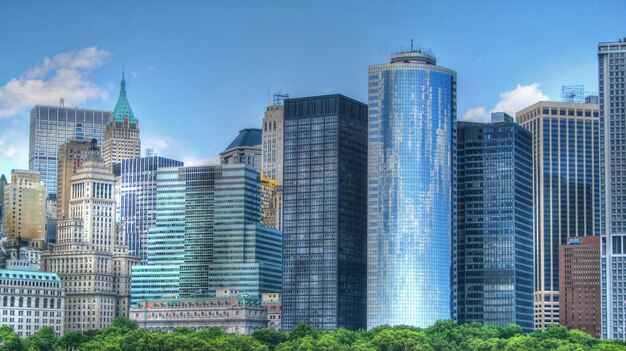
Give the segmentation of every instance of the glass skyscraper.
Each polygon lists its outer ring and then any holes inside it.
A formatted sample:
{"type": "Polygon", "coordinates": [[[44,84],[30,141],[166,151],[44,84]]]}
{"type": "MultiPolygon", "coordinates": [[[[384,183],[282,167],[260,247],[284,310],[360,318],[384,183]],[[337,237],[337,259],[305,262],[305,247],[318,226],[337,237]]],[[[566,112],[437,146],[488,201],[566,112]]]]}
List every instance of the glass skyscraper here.
{"type": "Polygon", "coordinates": [[[131,307],[142,299],[152,299],[214,296],[217,289],[232,288],[247,296],[260,298],[263,292],[279,292],[281,288],[281,259],[282,247],[280,231],[261,226],[261,187],[259,170],[242,164],[233,165],[184,167],[162,167],[157,172],[157,191],[156,226],[148,230],[148,265],[133,267],[132,278],[131,307]]]}
{"type": "Polygon", "coordinates": [[[59,146],[71,139],[88,140],[95,139],[102,143],[104,133],[107,125],[111,119],[111,112],[87,109],[36,105],[31,109],[30,118],[29,170],[35,170],[39,172],[47,190],[47,194],[56,196],[57,190],[57,177],[58,155],[59,146]]]}
{"type": "Polygon", "coordinates": [[[601,260],[602,308],[602,338],[626,340],[626,173],[626,92],[625,85],[626,67],[626,38],[615,42],[598,43],[599,76],[600,130],[600,148],[602,152],[600,160],[601,222],[601,260]]]}
{"type": "Polygon", "coordinates": [[[544,330],[549,324],[559,324],[559,245],[566,244],[568,237],[580,237],[599,234],[599,160],[598,105],[592,104],[541,101],[525,108],[516,113],[518,123],[533,134],[533,162],[534,242],[535,330],[544,330]]]}
{"type": "Polygon", "coordinates": [[[147,253],[148,229],[154,227],[156,222],[157,172],[159,168],[168,167],[183,166],[183,162],[161,157],[155,156],[122,160],[120,178],[120,208],[121,220],[126,223],[126,242],[130,250],[130,254],[141,258],[141,264],[147,264],[147,253]]]}
{"type": "Polygon", "coordinates": [[[390,64],[369,66],[369,143],[368,176],[368,297],[367,324],[368,328],[386,324],[391,325],[404,324],[427,328],[438,320],[451,319],[451,242],[454,230],[454,160],[456,109],[456,72],[437,65],[435,57],[418,49],[392,54],[390,64]]]}
{"type": "Polygon", "coordinates": [[[340,95],[328,95],[284,100],[284,170],[283,265],[282,330],[292,330],[301,320],[316,329],[331,330],[341,327],[349,329],[361,329],[366,327],[366,247],[367,105],[340,95]]]}
{"type": "Polygon", "coordinates": [[[457,319],[458,323],[477,322],[494,325],[518,324],[527,332],[533,331],[533,225],[532,137],[531,133],[514,123],[512,117],[501,113],[492,115],[492,123],[458,122],[457,127],[457,236],[454,243],[456,256],[454,271],[458,274],[454,288],[457,299],[457,319]]]}

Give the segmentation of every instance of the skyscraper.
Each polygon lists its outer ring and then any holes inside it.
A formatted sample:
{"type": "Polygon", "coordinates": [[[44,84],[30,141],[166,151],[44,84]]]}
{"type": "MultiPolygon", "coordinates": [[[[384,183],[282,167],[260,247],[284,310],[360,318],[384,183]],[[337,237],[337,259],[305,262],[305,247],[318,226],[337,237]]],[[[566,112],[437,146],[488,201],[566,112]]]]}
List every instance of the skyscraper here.
{"type": "Polygon", "coordinates": [[[156,226],[150,229],[148,235],[148,264],[134,267],[132,277],[132,305],[141,300],[150,300],[164,298],[211,296],[220,288],[232,288],[248,296],[260,298],[262,292],[279,292],[281,287],[281,236],[279,231],[261,225],[261,193],[260,172],[256,169],[242,164],[186,167],[165,167],[157,170],[157,191],[156,226]]]}
{"type": "Polygon", "coordinates": [[[283,154],[284,132],[284,106],[275,104],[267,108],[263,119],[262,132],[262,164],[261,169],[265,177],[277,180],[280,186],[283,182],[283,154]]]}
{"type": "Polygon", "coordinates": [[[262,137],[261,129],[251,128],[247,128],[239,131],[238,135],[228,146],[225,150],[220,153],[220,158],[221,164],[243,164],[260,169],[261,165],[262,153],[261,149],[262,137]]]}
{"type": "Polygon", "coordinates": [[[565,245],[560,245],[559,252],[559,294],[560,324],[570,329],[577,329],[596,337],[600,337],[601,323],[601,291],[600,236],[589,236],[580,238],[570,238],[565,245]]]}
{"type": "Polygon", "coordinates": [[[403,324],[426,327],[438,320],[451,318],[451,242],[454,230],[454,160],[456,109],[456,72],[437,65],[434,56],[421,50],[411,50],[391,55],[391,63],[369,66],[369,136],[368,175],[368,328],[386,324],[391,325],[403,324]]]}
{"type": "Polygon", "coordinates": [[[58,153],[58,163],[57,172],[58,176],[57,187],[57,206],[58,218],[62,220],[69,218],[69,206],[71,183],[72,177],[81,166],[91,146],[91,142],[84,140],[68,140],[67,142],[60,145],[58,153]]]}
{"type": "Polygon", "coordinates": [[[58,154],[59,146],[71,139],[88,140],[95,139],[102,142],[105,129],[111,118],[111,112],[98,110],[36,105],[31,109],[30,118],[29,170],[34,170],[39,172],[47,190],[47,194],[57,194],[57,180],[58,154]]]}
{"type": "Polygon", "coordinates": [[[40,182],[40,177],[39,173],[35,171],[19,170],[12,170],[11,175],[11,182],[6,185],[4,189],[3,209],[5,213],[3,230],[6,236],[15,241],[21,239],[27,242],[30,247],[43,248],[43,244],[45,240],[45,228],[46,214],[45,209],[46,193],[46,189],[40,182]]]}
{"type": "Polygon", "coordinates": [[[111,121],[106,127],[103,144],[103,156],[105,163],[110,167],[114,164],[120,163],[123,159],[132,159],[140,156],[141,145],[140,138],[140,131],[138,127],[138,121],[135,117],[127,98],[126,93],[126,83],[123,75],[121,82],[119,98],[113,111],[111,121]]]}
{"type": "Polygon", "coordinates": [[[291,330],[299,322],[304,321],[316,329],[331,330],[337,328],[360,329],[366,326],[366,242],[367,105],[340,95],[328,95],[285,100],[284,159],[283,310],[282,330],[291,330]]]}
{"type": "Polygon", "coordinates": [[[600,189],[601,213],[602,257],[602,338],[626,340],[626,264],[626,186],[626,174],[624,170],[626,166],[626,92],[624,85],[626,73],[626,38],[615,42],[598,43],[599,76],[600,128],[600,148],[602,152],[600,159],[600,189]]]}
{"type": "Polygon", "coordinates": [[[164,167],[176,167],[183,166],[183,162],[156,156],[121,160],[120,191],[120,212],[121,220],[125,222],[125,238],[131,254],[141,258],[141,264],[147,264],[148,229],[155,226],[156,220],[157,185],[157,171],[164,167]]]}
{"type": "Polygon", "coordinates": [[[533,133],[533,157],[534,239],[535,329],[544,330],[549,324],[559,324],[559,245],[566,244],[567,237],[581,237],[597,234],[599,230],[599,190],[598,105],[590,104],[541,101],[517,112],[517,121],[520,125],[533,133]]]}
{"type": "Polygon", "coordinates": [[[55,272],[61,277],[66,296],[65,330],[100,329],[110,325],[115,316],[128,316],[130,293],[128,283],[131,267],[140,261],[137,257],[130,256],[114,220],[115,204],[113,197],[114,176],[104,163],[94,139],[92,145],[82,165],[72,177],[68,219],[58,221],[57,242],[53,249],[42,254],[42,270],[55,272]]]}
{"type": "Polygon", "coordinates": [[[457,206],[458,222],[457,237],[454,243],[456,256],[453,269],[458,275],[457,283],[453,288],[457,297],[458,323],[475,322],[496,325],[517,324],[529,332],[533,330],[533,257],[532,184],[532,134],[514,123],[512,117],[502,113],[493,113],[491,123],[457,122],[457,206]]]}

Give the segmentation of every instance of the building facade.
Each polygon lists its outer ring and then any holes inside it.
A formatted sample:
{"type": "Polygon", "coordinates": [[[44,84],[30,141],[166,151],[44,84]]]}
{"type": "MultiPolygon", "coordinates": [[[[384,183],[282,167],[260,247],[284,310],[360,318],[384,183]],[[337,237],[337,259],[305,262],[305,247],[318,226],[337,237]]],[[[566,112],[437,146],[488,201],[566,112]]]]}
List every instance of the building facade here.
{"type": "Polygon", "coordinates": [[[21,239],[31,247],[42,248],[45,242],[46,208],[46,189],[40,181],[40,176],[38,172],[25,170],[12,170],[11,175],[11,182],[6,185],[4,189],[3,209],[5,213],[3,230],[5,235],[14,242],[21,239]]]}
{"type": "Polygon", "coordinates": [[[265,177],[277,180],[282,186],[283,180],[283,154],[284,132],[284,107],[281,105],[273,105],[268,107],[264,115],[262,131],[262,164],[261,169],[265,177]]]}
{"type": "Polygon", "coordinates": [[[170,332],[179,327],[185,327],[195,330],[200,330],[215,327],[219,328],[228,333],[233,334],[251,335],[253,332],[267,327],[268,323],[266,310],[258,298],[245,297],[235,293],[224,293],[218,292],[215,298],[191,298],[183,299],[143,301],[138,302],[137,306],[131,309],[130,318],[138,323],[141,328],[166,332],[170,332]]]}
{"type": "Polygon", "coordinates": [[[403,324],[426,327],[441,319],[449,319],[455,314],[451,307],[451,243],[455,228],[454,217],[454,157],[456,110],[456,72],[437,65],[435,57],[420,50],[392,54],[390,64],[369,66],[369,144],[368,167],[368,328],[386,324],[391,325],[403,324]]]}
{"type": "Polygon", "coordinates": [[[453,286],[457,309],[457,319],[458,323],[475,322],[503,326],[513,322],[529,332],[533,330],[533,253],[532,188],[532,134],[513,122],[512,117],[505,115],[500,119],[494,113],[491,123],[457,122],[457,215],[458,225],[454,251],[457,256],[452,270],[457,272],[457,284],[453,286]]]}
{"type": "Polygon", "coordinates": [[[261,168],[262,154],[262,133],[261,129],[251,128],[240,130],[238,135],[225,150],[220,153],[220,163],[224,165],[229,164],[244,164],[259,169],[261,168]]]}
{"type": "Polygon", "coordinates": [[[599,233],[599,162],[598,105],[590,104],[541,101],[523,109],[515,114],[520,125],[533,133],[534,231],[535,330],[544,330],[549,324],[559,324],[559,245],[565,244],[568,237],[581,237],[599,233]]]}
{"type": "MultiPolygon", "coordinates": [[[[53,327],[57,337],[64,335],[65,301],[65,296],[61,281],[58,275],[52,272],[28,271],[29,261],[21,261],[25,264],[19,269],[0,269],[0,326],[10,326],[22,338],[30,336],[46,326],[53,327]]],[[[11,266],[11,260],[7,263],[11,266]]]]}
{"type": "Polygon", "coordinates": [[[123,159],[132,159],[140,157],[141,150],[140,131],[138,125],[138,121],[135,117],[126,95],[126,83],[124,77],[122,77],[119,97],[112,114],[111,122],[106,126],[103,143],[103,157],[106,165],[110,167],[114,164],[120,163],[123,159]]]}
{"type": "Polygon", "coordinates": [[[148,233],[148,264],[133,269],[132,286],[132,305],[140,301],[167,298],[185,298],[215,296],[217,290],[227,287],[231,287],[250,297],[260,298],[262,292],[279,292],[281,288],[281,232],[261,225],[261,186],[259,170],[242,164],[230,165],[165,168],[157,172],[157,206],[156,226],[148,233]]]}
{"type": "Polygon", "coordinates": [[[282,330],[291,330],[300,322],[305,322],[314,328],[322,330],[333,330],[340,327],[355,330],[365,328],[366,294],[366,235],[367,119],[367,105],[340,95],[328,95],[285,100],[284,106],[285,126],[284,140],[283,263],[283,307],[282,330]]]}
{"type": "Polygon", "coordinates": [[[106,126],[111,119],[111,111],[37,105],[31,109],[30,118],[29,170],[34,170],[39,172],[47,190],[47,194],[57,194],[57,180],[58,154],[59,146],[71,139],[88,140],[95,139],[102,142],[106,126]]]}
{"type": "Polygon", "coordinates": [[[120,187],[120,216],[126,226],[126,242],[132,255],[141,257],[141,264],[147,264],[148,230],[156,225],[157,179],[157,171],[164,167],[176,167],[183,166],[183,162],[156,156],[121,160],[120,187]]]}
{"type": "Polygon", "coordinates": [[[56,272],[62,279],[66,297],[65,331],[100,329],[107,327],[116,316],[127,316],[130,302],[130,288],[129,284],[131,267],[140,260],[128,254],[128,250],[114,220],[115,204],[113,197],[114,176],[104,163],[94,140],[85,160],[72,178],[69,205],[69,218],[58,222],[57,242],[53,249],[42,254],[42,266],[44,270],[56,272]]]}
{"type": "Polygon", "coordinates": [[[72,177],[81,166],[91,146],[91,141],[72,139],[60,145],[58,153],[57,180],[57,194],[56,198],[57,214],[57,219],[69,219],[69,206],[71,183],[72,177]]]}
{"type": "Polygon", "coordinates": [[[600,190],[601,215],[600,228],[602,251],[602,338],[626,340],[626,271],[624,267],[626,263],[626,204],[625,179],[626,156],[624,152],[626,148],[626,92],[624,85],[626,73],[626,37],[616,42],[598,43],[599,74],[600,132],[600,190]]]}
{"type": "Polygon", "coordinates": [[[280,331],[281,330],[282,310],[282,301],[280,293],[262,293],[261,303],[262,307],[264,307],[267,313],[267,327],[268,329],[280,331]]]}
{"type": "Polygon", "coordinates": [[[565,245],[560,245],[559,252],[559,292],[560,324],[570,329],[577,329],[598,338],[600,337],[601,323],[601,291],[600,246],[600,236],[589,236],[580,238],[570,238],[565,245]]]}

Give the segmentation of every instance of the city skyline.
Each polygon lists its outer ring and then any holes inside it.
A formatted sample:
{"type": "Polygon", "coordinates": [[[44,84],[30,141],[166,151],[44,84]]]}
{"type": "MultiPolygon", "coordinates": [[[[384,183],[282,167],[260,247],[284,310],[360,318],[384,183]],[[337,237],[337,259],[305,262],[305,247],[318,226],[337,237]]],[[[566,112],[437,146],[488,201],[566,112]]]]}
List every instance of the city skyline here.
{"type": "Polygon", "coordinates": [[[366,73],[368,64],[385,60],[389,52],[410,46],[411,41],[433,51],[443,65],[458,72],[458,118],[485,119],[494,107],[511,113],[540,99],[560,100],[561,84],[584,84],[588,91],[597,92],[597,58],[593,49],[598,41],[610,41],[624,36],[619,26],[620,14],[626,5],[617,1],[583,4],[527,2],[516,4],[484,2],[477,4],[428,4],[367,2],[361,6],[324,2],[305,5],[312,26],[299,26],[303,7],[279,0],[267,6],[246,2],[218,7],[208,3],[192,2],[184,8],[171,8],[164,2],[155,2],[148,8],[140,3],[79,4],[72,2],[54,4],[5,1],[0,6],[0,41],[4,43],[5,53],[0,59],[0,172],[8,175],[11,169],[27,169],[28,111],[35,104],[58,105],[59,99],[64,97],[66,106],[112,111],[115,104],[120,73],[125,70],[134,111],[142,120],[143,148],[152,147],[160,156],[181,159],[188,164],[217,163],[217,156],[238,129],[259,127],[271,93],[280,90],[297,97],[339,92],[361,101],[367,101],[366,73]],[[583,18],[588,21],[584,30],[578,30],[573,23],[583,18]],[[213,123],[224,118],[231,123],[213,123]],[[373,25],[371,19],[376,15],[379,20],[373,25]],[[185,128],[195,123],[201,128],[185,128]],[[174,120],[188,123],[165,123],[174,120]],[[66,17],[73,21],[57,20],[66,17]]]}

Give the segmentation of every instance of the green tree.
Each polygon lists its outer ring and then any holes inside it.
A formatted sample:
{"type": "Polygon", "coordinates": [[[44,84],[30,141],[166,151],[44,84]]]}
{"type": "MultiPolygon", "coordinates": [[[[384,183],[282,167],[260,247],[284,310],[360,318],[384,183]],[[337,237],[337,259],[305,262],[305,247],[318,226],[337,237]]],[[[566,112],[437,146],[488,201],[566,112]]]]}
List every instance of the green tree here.
{"type": "Polygon", "coordinates": [[[388,329],[380,332],[369,342],[377,351],[411,351],[415,350],[424,351],[434,351],[434,349],[428,342],[427,336],[423,331],[419,331],[404,329],[396,330],[398,329],[388,329]]]}
{"type": "Polygon", "coordinates": [[[295,340],[304,338],[308,336],[312,336],[310,337],[315,338],[317,337],[317,332],[310,327],[309,325],[304,322],[299,322],[289,334],[289,340],[295,340]]]}
{"type": "Polygon", "coordinates": [[[22,351],[26,350],[26,349],[22,341],[12,328],[8,326],[2,326],[0,329],[0,340],[4,343],[2,351],[22,351]]]}
{"type": "Polygon", "coordinates": [[[58,340],[55,332],[53,328],[49,326],[41,328],[41,329],[31,336],[25,339],[25,344],[29,350],[48,351],[53,351],[56,344],[58,340]]]}
{"type": "Polygon", "coordinates": [[[252,337],[264,344],[268,346],[270,350],[274,350],[277,345],[288,340],[287,334],[279,331],[273,330],[266,328],[264,328],[253,332],[252,337]]]}
{"type": "Polygon", "coordinates": [[[57,347],[62,350],[69,351],[73,351],[78,350],[81,345],[90,340],[85,334],[81,332],[72,331],[66,333],[61,337],[57,343],[57,347]]]}

